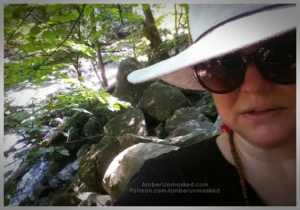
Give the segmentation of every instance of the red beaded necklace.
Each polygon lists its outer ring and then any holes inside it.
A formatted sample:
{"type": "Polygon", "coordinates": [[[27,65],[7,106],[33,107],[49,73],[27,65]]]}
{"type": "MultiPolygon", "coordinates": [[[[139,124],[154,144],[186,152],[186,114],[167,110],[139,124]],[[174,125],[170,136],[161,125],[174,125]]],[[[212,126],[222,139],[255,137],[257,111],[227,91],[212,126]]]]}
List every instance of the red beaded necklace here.
{"type": "Polygon", "coordinates": [[[233,160],[239,176],[239,180],[241,185],[242,194],[246,205],[249,206],[251,205],[249,203],[247,191],[246,184],[243,174],[243,173],[240,162],[235,146],[233,139],[233,132],[227,125],[223,124],[221,127],[222,132],[227,132],[229,135],[229,140],[230,148],[233,160]]]}

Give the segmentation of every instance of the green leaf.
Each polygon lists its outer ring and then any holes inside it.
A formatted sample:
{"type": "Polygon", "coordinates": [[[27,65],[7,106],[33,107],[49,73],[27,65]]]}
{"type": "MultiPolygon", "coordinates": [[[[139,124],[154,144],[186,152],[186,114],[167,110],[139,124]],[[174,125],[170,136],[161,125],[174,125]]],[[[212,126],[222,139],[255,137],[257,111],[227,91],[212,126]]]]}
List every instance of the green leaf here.
{"type": "Polygon", "coordinates": [[[22,44],[24,45],[20,45],[19,48],[20,51],[28,52],[32,52],[36,50],[34,46],[31,44],[22,44]]]}
{"type": "Polygon", "coordinates": [[[51,4],[47,5],[47,11],[51,11],[50,12],[59,10],[60,8],[61,10],[62,5],[60,4],[51,4]]]}
{"type": "Polygon", "coordinates": [[[142,7],[144,11],[148,9],[150,6],[150,4],[142,4],[142,7]]]}
{"type": "Polygon", "coordinates": [[[90,16],[93,11],[93,7],[91,5],[87,5],[85,8],[84,13],[85,16],[90,16]]]}
{"type": "Polygon", "coordinates": [[[128,21],[132,22],[142,20],[142,17],[140,15],[132,13],[133,14],[130,14],[127,18],[128,21]]]}
{"type": "Polygon", "coordinates": [[[55,35],[58,36],[63,36],[63,37],[67,35],[67,30],[62,28],[58,28],[55,32],[54,30],[55,35]]]}
{"type": "Polygon", "coordinates": [[[41,149],[43,150],[39,150],[33,154],[35,155],[33,156],[43,155],[47,153],[48,153],[52,154],[54,151],[54,147],[48,147],[50,148],[41,149]]]}
{"type": "Polygon", "coordinates": [[[10,187],[9,189],[9,193],[10,195],[14,195],[14,191],[15,193],[17,189],[17,184],[14,182],[13,182],[10,187]]]}
{"type": "Polygon", "coordinates": [[[89,57],[93,57],[95,52],[91,47],[84,46],[82,50],[83,54],[88,56],[89,57]]]}
{"type": "Polygon", "coordinates": [[[52,42],[53,41],[54,41],[56,37],[54,33],[48,30],[47,30],[43,32],[42,35],[43,38],[48,40],[52,42]]]}
{"type": "Polygon", "coordinates": [[[72,110],[73,110],[85,113],[92,115],[93,115],[93,114],[85,109],[81,108],[72,108],[72,110]]]}
{"type": "Polygon", "coordinates": [[[30,28],[29,35],[31,36],[35,36],[41,32],[41,28],[37,26],[32,26],[34,27],[30,28]]]}
{"type": "Polygon", "coordinates": [[[6,198],[4,200],[4,206],[8,206],[10,203],[10,199],[6,198]]]}
{"type": "Polygon", "coordinates": [[[10,7],[4,7],[4,17],[8,17],[7,18],[12,16],[12,11],[10,7]]]}
{"type": "Polygon", "coordinates": [[[58,152],[63,155],[68,156],[70,155],[68,150],[64,149],[60,150],[58,152]]]}
{"type": "Polygon", "coordinates": [[[77,19],[79,16],[79,14],[77,10],[74,10],[69,14],[70,20],[77,19]]]}
{"type": "Polygon", "coordinates": [[[119,109],[121,108],[119,104],[114,104],[114,108],[117,110],[121,110],[119,109]]]}
{"type": "Polygon", "coordinates": [[[26,154],[28,158],[30,158],[35,155],[38,150],[38,148],[31,150],[28,152],[26,153],[28,154],[26,154]]]}

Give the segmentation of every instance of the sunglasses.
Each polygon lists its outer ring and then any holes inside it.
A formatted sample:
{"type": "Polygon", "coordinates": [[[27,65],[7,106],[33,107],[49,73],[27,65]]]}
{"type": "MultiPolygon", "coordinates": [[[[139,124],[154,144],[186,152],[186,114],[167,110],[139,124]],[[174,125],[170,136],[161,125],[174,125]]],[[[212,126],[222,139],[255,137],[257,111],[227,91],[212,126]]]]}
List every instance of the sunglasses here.
{"type": "Polygon", "coordinates": [[[266,79],[274,83],[283,85],[296,84],[296,30],[294,30],[279,37],[271,39],[253,53],[250,55],[243,55],[236,53],[227,54],[221,57],[218,57],[205,62],[200,63],[192,67],[192,70],[199,83],[207,90],[213,93],[223,94],[231,92],[238,88],[243,83],[248,63],[254,62],[257,68],[263,76],[266,79]]]}

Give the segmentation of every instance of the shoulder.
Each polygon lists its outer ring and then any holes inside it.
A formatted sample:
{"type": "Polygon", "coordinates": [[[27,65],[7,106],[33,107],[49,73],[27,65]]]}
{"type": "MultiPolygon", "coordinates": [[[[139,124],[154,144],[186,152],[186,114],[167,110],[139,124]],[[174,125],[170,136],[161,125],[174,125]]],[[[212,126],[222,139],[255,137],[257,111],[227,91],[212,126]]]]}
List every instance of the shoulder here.
{"type": "Polygon", "coordinates": [[[203,161],[207,162],[210,161],[214,161],[221,158],[222,159],[223,157],[218,148],[216,141],[217,136],[215,136],[205,140],[187,147],[172,151],[161,155],[155,158],[147,160],[145,163],[145,165],[149,163],[150,162],[158,162],[165,165],[175,164],[176,165],[180,164],[187,165],[196,164],[196,165],[203,161]]]}

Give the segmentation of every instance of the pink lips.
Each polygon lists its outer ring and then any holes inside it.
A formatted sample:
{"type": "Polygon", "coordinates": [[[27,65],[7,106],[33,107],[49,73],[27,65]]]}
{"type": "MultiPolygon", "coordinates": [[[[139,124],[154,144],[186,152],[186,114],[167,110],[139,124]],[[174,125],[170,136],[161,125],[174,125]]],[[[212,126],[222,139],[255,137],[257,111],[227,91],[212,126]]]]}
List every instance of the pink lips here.
{"type": "Polygon", "coordinates": [[[250,107],[244,110],[241,114],[248,119],[255,121],[259,121],[264,120],[271,119],[282,112],[284,108],[283,107],[273,106],[256,106],[254,107],[250,107]]]}

